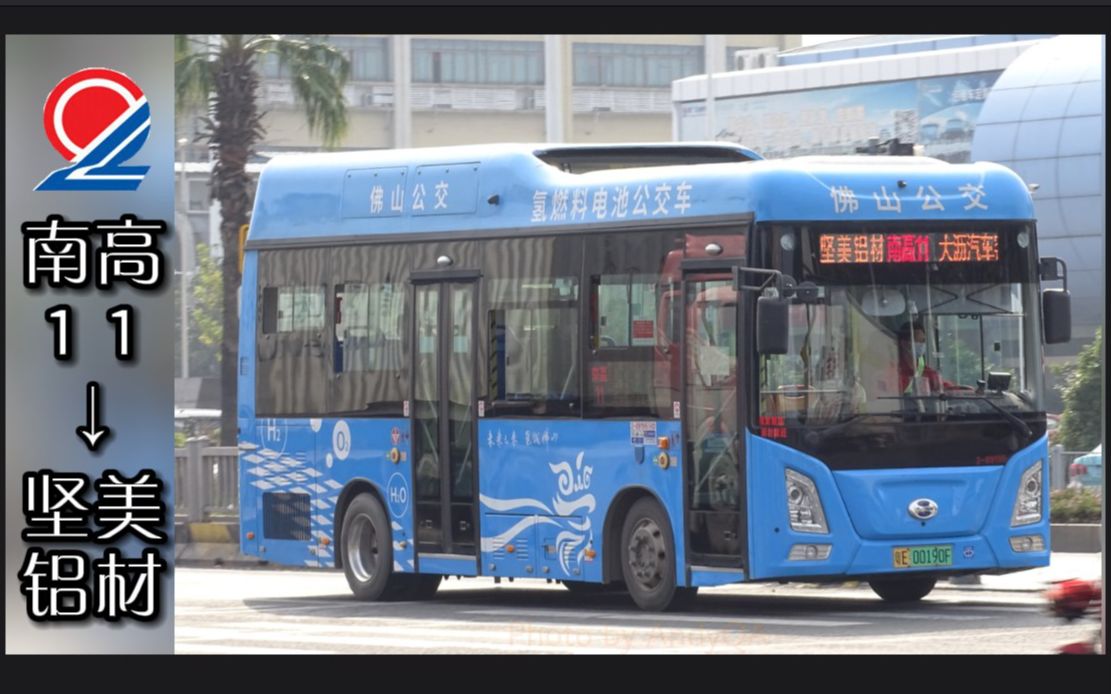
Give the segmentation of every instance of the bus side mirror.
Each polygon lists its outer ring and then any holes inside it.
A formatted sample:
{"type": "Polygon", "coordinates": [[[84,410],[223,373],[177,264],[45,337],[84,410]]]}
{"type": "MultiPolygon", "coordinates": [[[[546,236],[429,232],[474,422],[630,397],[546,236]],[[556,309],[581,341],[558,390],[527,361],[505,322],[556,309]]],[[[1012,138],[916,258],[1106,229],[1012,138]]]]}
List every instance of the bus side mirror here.
{"type": "Polygon", "coordinates": [[[1066,343],[1071,340],[1071,298],[1067,289],[1051,289],[1043,289],[1042,296],[1043,307],[1044,337],[1046,344],[1055,344],[1066,343]]]}
{"type": "Polygon", "coordinates": [[[756,314],[756,333],[757,351],[761,354],[786,354],[788,350],[789,322],[789,300],[777,297],[762,296],[757,299],[756,314]]]}

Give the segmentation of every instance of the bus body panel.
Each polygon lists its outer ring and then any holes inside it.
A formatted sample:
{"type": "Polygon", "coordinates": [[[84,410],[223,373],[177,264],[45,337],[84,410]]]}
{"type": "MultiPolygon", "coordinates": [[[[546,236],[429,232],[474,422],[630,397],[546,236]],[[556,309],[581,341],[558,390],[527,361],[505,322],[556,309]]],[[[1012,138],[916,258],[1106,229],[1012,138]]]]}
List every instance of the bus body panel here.
{"type": "Polygon", "coordinates": [[[243,482],[256,490],[248,512],[243,514],[241,533],[254,531],[259,550],[244,542],[244,552],[278,563],[311,566],[334,567],[339,539],[336,535],[336,516],[343,492],[353,483],[369,483],[382,501],[391,524],[394,561],[393,570],[401,572],[414,572],[412,500],[412,487],[409,461],[409,421],[401,419],[357,419],[353,418],[301,419],[259,418],[253,428],[241,432],[240,456],[243,482]],[[303,540],[274,540],[266,532],[262,495],[266,493],[307,495],[310,510],[306,517],[300,505],[292,508],[297,523],[310,523],[303,540]]]}
{"type": "Polygon", "coordinates": [[[743,569],[731,569],[711,567],[701,567],[697,568],[692,568],[690,572],[691,576],[690,586],[703,586],[708,587],[742,582],[746,579],[743,569]]]}
{"type": "Polygon", "coordinates": [[[259,514],[261,503],[258,487],[252,484],[253,478],[246,472],[252,466],[244,458],[259,446],[243,433],[254,430],[256,327],[258,284],[257,272],[258,262],[258,251],[245,251],[239,297],[240,317],[238,355],[241,364],[237,370],[237,390],[238,464],[240,501],[239,506],[240,523],[239,538],[241,550],[245,555],[259,555],[259,548],[262,535],[262,524],[259,514]]]}
{"type": "Polygon", "coordinates": [[[1005,465],[990,469],[970,468],[890,469],[832,473],[819,459],[748,432],[748,500],[751,517],[762,522],[749,524],[749,578],[760,580],[809,576],[863,576],[915,571],[961,571],[1026,568],[1049,565],[1048,491],[1043,483],[1041,522],[1011,528],[1012,515],[1023,472],[1040,461],[1043,481],[1048,479],[1047,438],[1042,439],[1014,455],[1005,465]],[[817,487],[829,533],[798,532],[790,527],[786,498],[786,470],[790,468],[809,477],[817,487]],[[896,548],[952,545],[952,565],[920,569],[895,569],[893,555],[896,548]],[[908,504],[917,498],[932,498],[939,506],[939,517],[926,521],[921,531],[910,531],[908,504]],[[788,559],[793,545],[831,545],[827,560],[788,559]],[[1011,537],[1041,535],[1045,550],[1020,553],[1011,548],[1011,537]],[[849,507],[864,523],[855,525],[849,507]],[[862,538],[861,525],[874,537],[862,538]],[[881,490],[879,498],[868,494],[877,489],[881,490]],[[906,482],[892,485],[897,476],[906,482]]]}
{"type": "Polygon", "coordinates": [[[974,534],[982,528],[990,510],[983,500],[993,498],[1003,469],[997,466],[981,468],[941,468],[916,470],[911,474],[899,469],[855,471],[839,471],[832,473],[837,487],[846,504],[854,529],[861,538],[866,540],[913,539],[936,535],[959,536],[974,534]],[[937,516],[926,521],[913,517],[907,508],[918,499],[930,499],[938,505],[937,516]]]}
{"type": "Polygon", "coordinates": [[[320,240],[348,237],[372,240],[376,236],[408,234],[542,230],[561,227],[703,219],[727,215],[752,214],[760,221],[854,221],[1032,219],[1035,211],[1024,182],[1009,168],[986,162],[956,166],[918,158],[871,159],[865,164],[822,158],[618,169],[580,174],[563,172],[538,160],[529,145],[489,145],[485,146],[274,157],[262,171],[247,243],[320,240]],[[552,208],[558,191],[580,195],[581,204],[552,208]],[[624,193],[631,201],[627,209],[614,207],[614,201],[624,193]],[[595,208],[597,199],[608,201],[595,208]]]}
{"type": "MultiPolygon", "coordinates": [[[[660,502],[671,521],[676,545],[676,566],[681,585],[685,585],[685,545],[683,537],[682,466],[679,421],[653,420],[617,421],[488,419],[479,422],[482,574],[596,582],[603,578],[603,534],[609,506],[621,491],[633,488],[647,492],[660,502]],[[659,466],[659,437],[669,436],[668,467],[659,466]]],[[[605,548],[620,552],[621,547],[605,548]]]]}

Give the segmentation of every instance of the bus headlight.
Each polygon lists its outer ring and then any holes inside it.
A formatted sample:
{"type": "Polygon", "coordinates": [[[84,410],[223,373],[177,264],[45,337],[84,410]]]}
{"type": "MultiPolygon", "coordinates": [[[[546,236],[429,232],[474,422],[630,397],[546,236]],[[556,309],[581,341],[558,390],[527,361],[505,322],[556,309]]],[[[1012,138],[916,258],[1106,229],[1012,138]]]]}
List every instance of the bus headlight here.
{"type": "Polygon", "coordinates": [[[799,532],[828,534],[828,528],[819,495],[815,484],[812,479],[791,469],[786,469],[786,497],[791,529],[799,532]]]}
{"type": "Polygon", "coordinates": [[[1012,515],[1011,526],[1015,527],[1040,522],[1042,518],[1042,469],[1043,461],[1039,459],[1036,463],[1028,468],[1023,472],[1012,515]]]}

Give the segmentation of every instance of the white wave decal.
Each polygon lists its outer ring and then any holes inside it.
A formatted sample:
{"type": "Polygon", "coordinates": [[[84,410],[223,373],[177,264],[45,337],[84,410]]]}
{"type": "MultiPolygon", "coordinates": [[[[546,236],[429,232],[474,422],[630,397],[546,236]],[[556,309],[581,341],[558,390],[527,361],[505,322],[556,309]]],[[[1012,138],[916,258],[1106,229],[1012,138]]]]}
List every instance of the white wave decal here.
{"type": "Polygon", "coordinates": [[[524,530],[538,524],[554,525],[561,528],[555,540],[557,557],[561,568],[565,575],[579,575],[585,553],[593,544],[592,524],[590,514],[596,509],[596,499],[589,491],[593,470],[592,466],[583,464],[585,452],[580,450],[573,464],[567,460],[549,464],[549,468],[556,477],[556,494],[551,500],[551,508],[539,500],[530,498],[498,499],[480,495],[481,503],[490,510],[504,512],[520,512],[528,508],[540,511],[547,515],[524,517],[512,527],[496,536],[481,539],[482,552],[491,552],[501,548],[524,530]],[[583,516],[581,522],[574,516],[583,516]]]}
{"type": "Polygon", "coordinates": [[[571,556],[579,546],[583,544],[585,536],[581,534],[568,531],[564,531],[557,535],[556,544],[557,556],[559,557],[560,565],[565,574],[571,574],[570,560],[571,556]]]}
{"type": "Polygon", "coordinates": [[[504,512],[509,511],[515,511],[527,508],[533,508],[541,510],[552,516],[552,511],[542,502],[538,500],[529,498],[513,499],[497,499],[480,494],[480,500],[482,504],[494,511],[504,512]]]}
{"type": "Polygon", "coordinates": [[[592,543],[592,526],[589,514],[596,509],[596,498],[588,492],[591,482],[593,466],[583,465],[585,451],[580,451],[576,457],[574,467],[567,461],[549,464],[550,470],[557,475],[557,496],[552,499],[552,505],[558,515],[567,517],[583,515],[584,519],[581,523],[569,518],[563,519],[563,524],[571,528],[560,533],[556,539],[556,548],[561,568],[565,575],[570,575],[581,566],[588,542],[592,543]],[[567,498],[576,494],[582,494],[576,498],[567,498]]]}
{"type": "Polygon", "coordinates": [[[538,524],[544,524],[559,525],[557,521],[551,518],[536,515],[525,517],[520,521],[507,530],[494,537],[483,537],[481,543],[481,550],[484,552],[493,552],[502,547],[524,530],[538,524]]]}
{"type": "Polygon", "coordinates": [[[577,514],[580,509],[584,509],[586,514],[594,511],[596,503],[592,494],[588,494],[573,501],[567,501],[560,498],[553,498],[552,502],[557,515],[562,516],[572,516],[577,514]]]}

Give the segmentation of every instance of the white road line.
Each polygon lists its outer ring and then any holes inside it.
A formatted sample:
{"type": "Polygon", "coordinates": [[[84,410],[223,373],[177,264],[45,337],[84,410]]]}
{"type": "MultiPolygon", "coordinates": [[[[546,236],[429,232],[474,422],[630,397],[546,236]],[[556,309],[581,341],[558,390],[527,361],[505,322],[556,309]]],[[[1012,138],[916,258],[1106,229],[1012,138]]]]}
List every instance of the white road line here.
{"type": "MultiPolygon", "coordinates": [[[[283,627],[290,631],[309,633],[344,633],[378,635],[386,633],[397,633],[409,635],[426,635],[432,638],[443,636],[450,631],[455,637],[464,632],[513,634],[535,630],[550,633],[574,630],[585,634],[611,634],[621,631],[627,631],[633,634],[645,634],[649,628],[643,625],[609,625],[587,624],[554,625],[548,624],[537,630],[531,622],[517,621],[416,620],[406,617],[391,619],[328,621],[309,621],[306,616],[278,623],[265,621],[230,622],[225,624],[205,624],[179,627],[176,633],[185,639],[205,628],[280,631],[283,627]]],[[[720,628],[710,630],[660,624],[671,633],[691,636],[711,631],[730,633],[738,629],[720,628]]]]}
{"type": "Polygon", "coordinates": [[[681,615],[660,615],[637,613],[618,613],[554,610],[490,609],[492,610],[465,610],[462,614],[501,616],[572,617],[585,620],[592,619],[609,619],[641,621],[650,621],[661,625],[671,622],[710,623],[722,623],[742,627],[749,624],[831,627],[863,626],[868,622],[855,621],[752,617],[742,616],[732,617],[681,615]]]}
{"type": "MultiPolygon", "coordinates": [[[[597,639],[603,643],[607,641],[624,640],[621,644],[592,646],[582,643],[587,640],[576,634],[556,635],[540,630],[524,633],[483,634],[483,636],[502,636],[510,640],[489,640],[478,638],[459,638],[463,634],[453,633],[451,638],[419,638],[416,630],[404,628],[378,629],[376,635],[359,636],[327,634],[284,633],[275,631],[272,624],[267,631],[243,631],[233,628],[213,627],[203,628],[189,627],[178,630],[177,639],[190,639],[190,644],[179,643],[179,647],[200,647],[199,641],[219,641],[222,646],[230,642],[253,642],[294,643],[303,646],[308,643],[314,643],[380,649],[406,649],[422,651],[459,649],[468,650],[493,650],[507,652],[600,653],[646,652],[657,653],[701,653],[706,651],[706,645],[661,646],[651,643],[638,647],[619,634],[612,635],[607,639],[597,639]],[[553,644],[552,640],[565,640],[567,644],[553,644]]],[[[425,630],[444,637],[444,630],[425,630]]]]}
{"type": "Polygon", "coordinates": [[[175,654],[180,655],[203,654],[270,654],[279,655],[330,654],[338,653],[339,651],[308,649],[277,648],[257,646],[234,646],[218,644],[192,643],[187,644],[177,643],[175,647],[175,654]]]}
{"type": "Polygon", "coordinates": [[[890,619],[890,618],[912,620],[951,621],[975,621],[991,619],[989,615],[960,615],[924,612],[902,612],[878,611],[876,612],[838,612],[837,615],[841,617],[869,618],[890,619]]]}
{"type": "MultiPolygon", "coordinates": [[[[278,610],[285,612],[323,610],[342,608],[349,611],[354,607],[369,608],[402,604],[398,602],[386,603],[356,603],[350,600],[338,601],[300,601],[276,598],[273,604],[246,605],[240,604],[233,607],[188,607],[179,605],[175,607],[175,618],[187,617],[197,615],[254,613],[278,610]]],[[[262,604],[271,599],[262,598],[257,601],[262,604]]]]}
{"type": "MultiPolygon", "coordinates": [[[[832,652],[847,653],[852,649],[867,646],[885,647],[889,653],[898,653],[897,646],[901,644],[910,646],[916,654],[939,652],[932,650],[928,651],[923,648],[923,644],[953,641],[954,633],[947,632],[934,634],[917,634],[905,636],[890,635],[859,637],[842,637],[835,642],[827,641],[805,641],[785,642],[781,644],[761,644],[750,646],[745,651],[749,653],[772,653],[783,652],[797,654],[832,652]],[[807,648],[818,648],[808,652],[807,648]]],[[[974,634],[980,637],[976,640],[984,644],[1010,644],[1011,648],[1023,646],[1014,641],[1015,628],[1001,628],[959,632],[963,642],[974,634]]],[[[1039,631],[1054,630],[1062,630],[1057,624],[1044,627],[1036,627],[1039,631]]],[[[969,653],[966,645],[958,652],[969,653]]],[[[1046,652],[1041,650],[1028,650],[1023,652],[1046,652]]],[[[983,653],[1000,652],[985,649],[983,653]]],[[[874,650],[861,650],[860,652],[874,652],[874,650]]],[[[957,649],[946,652],[958,653],[957,649]]],[[[1039,648],[1032,644],[1030,648],[1039,648]]],[[[1012,653],[1020,652],[1012,649],[1012,653]]]]}

